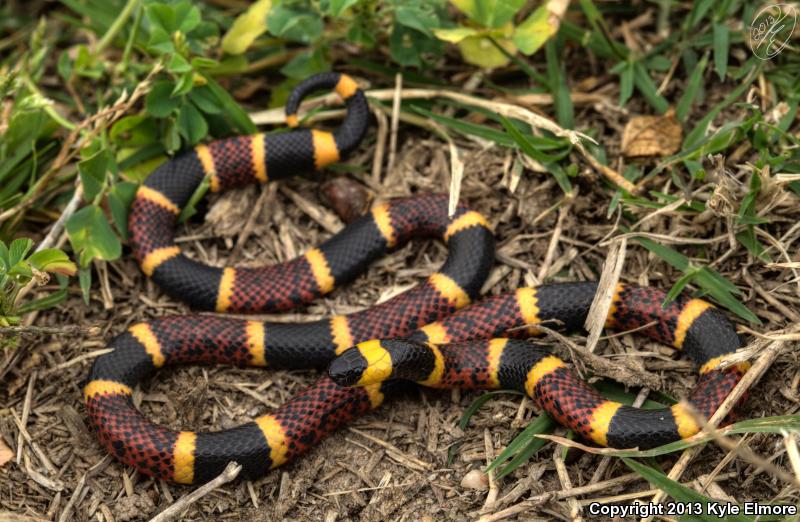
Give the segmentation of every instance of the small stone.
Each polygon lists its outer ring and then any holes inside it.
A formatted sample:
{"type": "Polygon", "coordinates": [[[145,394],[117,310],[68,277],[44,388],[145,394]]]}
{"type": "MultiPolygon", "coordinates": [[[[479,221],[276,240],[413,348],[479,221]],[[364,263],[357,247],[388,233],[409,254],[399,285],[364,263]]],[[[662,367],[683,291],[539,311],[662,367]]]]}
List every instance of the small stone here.
{"type": "Polygon", "coordinates": [[[369,194],[365,188],[359,183],[345,176],[341,176],[332,179],[324,183],[321,187],[321,194],[323,199],[336,213],[345,223],[350,223],[365,213],[368,207],[370,200],[369,194]]]}
{"type": "Polygon", "coordinates": [[[484,490],[488,489],[488,476],[478,469],[473,469],[466,474],[462,479],[461,484],[462,488],[478,490],[484,490]]]}

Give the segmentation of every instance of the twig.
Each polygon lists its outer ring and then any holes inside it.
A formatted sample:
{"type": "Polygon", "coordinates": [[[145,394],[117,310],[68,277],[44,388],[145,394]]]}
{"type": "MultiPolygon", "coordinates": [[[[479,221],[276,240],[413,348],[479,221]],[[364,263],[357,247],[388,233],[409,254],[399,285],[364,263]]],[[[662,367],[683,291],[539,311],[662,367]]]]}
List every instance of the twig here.
{"type": "Polygon", "coordinates": [[[199,487],[190,493],[181,498],[163,511],[151,519],[150,522],[167,522],[179,518],[190,505],[219,487],[236,479],[241,471],[242,466],[235,462],[229,462],[222,473],[209,482],[199,487]]]}
{"type": "Polygon", "coordinates": [[[609,249],[604,268],[599,281],[598,286],[585,322],[585,327],[589,334],[586,344],[587,351],[594,352],[607,318],[621,273],[626,255],[627,240],[623,239],[622,241],[612,243],[609,249]]]}
{"type": "MultiPolygon", "coordinates": [[[[499,488],[495,477],[496,471],[492,470],[487,473],[489,489],[482,509],[488,511],[492,509],[496,503],[499,492],[499,488]]],[[[484,443],[486,463],[488,467],[494,458],[494,451],[489,428],[484,428],[484,443]]]]}
{"type": "Polygon", "coordinates": [[[400,105],[402,97],[402,75],[398,72],[395,77],[395,88],[393,94],[393,99],[391,119],[391,125],[388,162],[387,167],[387,172],[391,175],[394,167],[396,156],[397,135],[398,131],[399,123],[400,105]]]}
{"type": "MultiPolygon", "coordinates": [[[[563,489],[566,490],[572,489],[572,486],[570,478],[562,457],[563,450],[560,446],[556,446],[554,452],[553,457],[558,477],[563,489]]],[[[582,519],[580,512],[580,505],[574,497],[566,499],[570,509],[570,517],[573,522],[580,522],[582,519]]]]}

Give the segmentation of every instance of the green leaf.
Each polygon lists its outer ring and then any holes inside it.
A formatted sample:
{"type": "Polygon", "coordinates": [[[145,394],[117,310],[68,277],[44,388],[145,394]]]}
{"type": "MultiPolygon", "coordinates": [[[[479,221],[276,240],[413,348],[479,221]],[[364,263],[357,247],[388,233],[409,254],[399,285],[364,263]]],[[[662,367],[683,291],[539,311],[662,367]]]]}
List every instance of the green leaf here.
{"type": "Polygon", "coordinates": [[[700,91],[702,84],[703,75],[707,66],[709,57],[708,53],[703,55],[700,61],[692,71],[685,89],[678,102],[676,108],[676,117],[678,121],[685,121],[691,107],[700,91]]]}
{"type": "Polygon", "coordinates": [[[214,79],[209,76],[205,75],[203,77],[206,82],[206,86],[215,96],[223,108],[222,112],[230,119],[239,134],[254,134],[259,131],[248,115],[226,90],[221,87],[214,79]]]}
{"type": "Polygon", "coordinates": [[[145,104],[146,109],[153,117],[163,118],[168,116],[174,112],[181,103],[180,97],[173,97],[172,93],[175,88],[174,82],[168,81],[159,81],[155,83],[146,97],[145,104]]]}
{"type": "Polygon", "coordinates": [[[92,204],[79,210],[67,221],[66,228],[69,238],[74,250],[79,253],[80,266],[84,268],[88,266],[92,259],[116,260],[121,254],[121,245],[101,209],[92,204]]]}
{"type": "Polygon", "coordinates": [[[194,71],[191,70],[184,73],[182,73],[178,81],[175,85],[172,92],[171,91],[170,96],[174,97],[178,97],[186,94],[193,88],[194,84],[194,71]]]}
{"type": "Polygon", "coordinates": [[[177,29],[186,35],[199,26],[201,22],[201,15],[198,7],[189,2],[184,0],[175,5],[174,9],[176,21],[178,25],[177,29]]]}
{"type": "Polygon", "coordinates": [[[346,10],[350,7],[356,4],[359,0],[329,0],[329,1],[325,9],[326,14],[334,17],[338,17],[346,10]]]}
{"type": "Polygon", "coordinates": [[[179,54],[173,54],[167,66],[167,70],[171,72],[176,74],[180,74],[192,71],[192,67],[190,63],[184,58],[179,54]]]}
{"type": "Polygon", "coordinates": [[[128,240],[128,229],[127,225],[129,208],[135,196],[138,186],[134,183],[122,181],[114,185],[109,192],[108,197],[108,201],[113,221],[123,240],[128,240]]]}
{"type": "Polygon", "coordinates": [[[113,124],[109,133],[110,140],[121,148],[139,148],[154,143],[157,135],[157,129],[154,120],[147,114],[144,113],[123,117],[113,124]]]}
{"type": "Polygon", "coordinates": [[[236,55],[244,53],[253,43],[256,39],[267,31],[267,16],[272,6],[272,0],[259,0],[248,7],[246,11],[235,19],[222,41],[222,48],[226,53],[236,55]]]}
{"type": "Polygon", "coordinates": [[[442,45],[438,40],[409,27],[394,23],[392,32],[389,38],[390,52],[392,59],[399,64],[403,66],[411,66],[418,67],[422,66],[425,56],[430,54],[437,55],[441,53],[442,45]]]}
{"type": "Polygon", "coordinates": [[[178,30],[178,23],[175,10],[171,5],[153,2],[148,4],[145,8],[145,14],[146,18],[153,27],[159,29],[168,35],[178,30]]]}
{"type": "Polygon", "coordinates": [[[509,22],[525,3],[525,0],[451,0],[451,3],[454,5],[471,19],[486,28],[497,28],[502,26],[509,22]]]}
{"type": "Polygon", "coordinates": [[[292,41],[308,44],[317,40],[321,36],[323,25],[322,20],[318,14],[312,11],[305,11],[284,7],[282,4],[271,8],[267,17],[267,26],[270,33],[277,37],[292,41]]]}
{"type": "Polygon", "coordinates": [[[300,53],[287,63],[281,69],[281,73],[290,78],[297,80],[301,80],[320,72],[323,72],[329,69],[329,65],[320,49],[315,47],[315,49],[300,53]]]}
{"type": "Polygon", "coordinates": [[[4,242],[0,240],[0,263],[2,263],[0,266],[4,271],[8,269],[10,265],[9,252],[8,248],[4,242]]]}
{"type": "Polygon", "coordinates": [[[55,248],[47,248],[34,253],[30,257],[28,261],[33,267],[46,272],[55,273],[67,276],[74,275],[77,269],[75,265],[62,250],[55,248]]]}
{"type": "Polygon", "coordinates": [[[194,104],[202,111],[207,114],[219,114],[223,112],[223,108],[211,89],[208,86],[204,85],[192,89],[189,93],[189,97],[194,104]]]}
{"type": "Polygon", "coordinates": [[[720,80],[724,80],[727,72],[728,57],[730,44],[730,29],[723,23],[718,22],[713,25],[713,45],[715,70],[719,76],[720,80]]]}
{"type": "Polygon", "coordinates": [[[407,5],[400,5],[395,12],[395,19],[396,23],[416,30],[428,36],[433,36],[431,30],[439,25],[439,20],[435,13],[431,11],[426,11],[412,4],[407,5]]]}
{"type": "Polygon", "coordinates": [[[184,103],[180,110],[177,121],[180,134],[187,140],[189,144],[193,145],[197,143],[208,134],[208,125],[205,119],[198,109],[191,103],[184,103]]]}
{"type": "Polygon", "coordinates": [[[546,5],[541,5],[518,26],[515,28],[512,39],[517,48],[523,53],[527,55],[531,55],[540,49],[558,30],[558,22],[552,23],[550,13],[546,5]]]}
{"type": "Polygon", "coordinates": [[[83,160],[78,163],[78,169],[83,187],[83,197],[86,202],[91,203],[101,191],[104,183],[109,166],[109,157],[106,150],[102,150],[97,152],[88,158],[83,160]]]}
{"type": "Polygon", "coordinates": [[[8,250],[8,266],[12,267],[22,261],[33,246],[33,241],[29,238],[18,238],[13,240],[8,250]]]}

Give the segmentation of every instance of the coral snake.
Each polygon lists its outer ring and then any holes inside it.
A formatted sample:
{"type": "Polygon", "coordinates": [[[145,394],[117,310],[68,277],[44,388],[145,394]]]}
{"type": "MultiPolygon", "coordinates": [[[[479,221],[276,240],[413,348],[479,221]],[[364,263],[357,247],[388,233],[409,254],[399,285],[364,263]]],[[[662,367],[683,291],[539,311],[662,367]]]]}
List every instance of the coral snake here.
{"type": "MultiPolygon", "coordinates": [[[[462,205],[449,217],[445,195],[428,195],[382,202],[316,248],[291,261],[271,266],[248,268],[214,268],[185,256],[173,240],[177,217],[203,179],[209,179],[212,193],[325,167],[352,152],[364,135],[369,117],[366,96],[348,75],[324,72],[299,84],[286,103],[287,123],[296,127],[299,102],[309,93],[323,88],[336,90],[347,106],[345,119],[335,132],[297,129],[281,134],[234,137],[199,146],[160,165],[137,191],[128,216],[132,250],[142,270],[167,293],[197,309],[230,312],[281,311],[307,303],[362,274],[371,261],[413,238],[438,238],[448,246],[445,265],[419,285],[387,301],[357,313],[306,323],[276,323],[208,315],[169,316],[135,324],[110,342],[112,351],[95,359],[83,391],[89,419],[104,447],[118,459],[147,475],[184,484],[204,482],[219,474],[230,460],[240,462],[244,478],[256,478],[306,451],[322,438],[354,418],[381,405],[392,383],[382,382],[395,376],[439,388],[516,388],[524,391],[561,423],[598,444],[619,447],[650,447],[694,435],[700,428],[680,404],[664,410],[640,410],[609,401],[575,377],[547,349],[516,338],[537,333],[535,324],[554,320],[566,330],[581,329],[596,290],[596,282],[548,284],[476,301],[494,259],[494,239],[485,217],[462,205]],[[158,368],[183,362],[288,368],[330,367],[327,374],[275,411],[232,429],[215,432],[178,431],[152,423],[134,407],[132,389],[158,368]]],[[[739,348],[739,338],[723,314],[705,301],[680,297],[662,308],[665,292],[653,288],[619,285],[605,326],[625,330],[644,327],[643,334],[684,351],[700,366],[701,375],[689,399],[701,415],[710,416],[746,371],[744,364],[718,370],[719,358],[739,348]]]]}

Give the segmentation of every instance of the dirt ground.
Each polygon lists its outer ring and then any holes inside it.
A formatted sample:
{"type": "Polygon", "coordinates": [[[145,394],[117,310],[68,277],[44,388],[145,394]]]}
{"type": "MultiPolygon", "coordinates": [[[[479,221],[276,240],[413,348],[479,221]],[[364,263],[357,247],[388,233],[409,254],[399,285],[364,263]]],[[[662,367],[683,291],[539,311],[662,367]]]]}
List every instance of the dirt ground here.
{"type": "MultiPolygon", "coordinates": [[[[565,459],[566,479],[559,478],[556,461],[564,449],[551,443],[511,475],[497,482],[489,492],[461,487],[465,475],[486,465],[535,415],[532,403],[512,394],[494,397],[477,411],[466,431],[457,427],[464,410],[481,394],[414,389],[324,441],[307,455],[257,481],[228,483],[191,505],[181,520],[471,520],[498,512],[531,498],[510,520],[569,520],[571,509],[595,499],[652,489],[620,460],[571,450],[565,459]],[[540,494],[599,483],[595,491],[566,500],[540,494]],[[455,459],[448,464],[448,450],[456,444],[455,459]]],[[[97,267],[100,283],[86,307],[77,292],[65,303],[36,317],[36,326],[79,327],[60,334],[26,335],[0,355],[0,437],[16,453],[22,439],[21,459],[0,467],[0,510],[47,520],[147,520],[192,491],[143,476],[109,458],[87,428],[80,384],[107,341],[134,322],[189,310],[168,298],[143,276],[129,254],[122,261],[97,267]]],[[[514,151],[454,136],[466,165],[461,199],[489,217],[498,238],[497,261],[484,293],[494,294],[543,281],[597,280],[609,249],[602,240],[619,233],[616,214],[606,215],[613,191],[578,157],[577,197],[568,202],[549,173],[513,170],[514,151]]],[[[256,265],[287,260],[318,243],[343,224],[319,195],[322,181],[335,175],[330,172],[229,193],[209,202],[210,212],[193,220],[180,231],[181,246],[196,258],[212,264],[256,265]],[[252,233],[243,244],[237,244],[238,233],[253,211],[257,214],[252,233]]],[[[198,367],[162,370],[134,395],[146,415],[172,428],[211,430],[236,426],[283,402],[316,378],[315,372],[198,367]]],[[[744,291],[743,302],[764,320],[763,332],[787,326],[791,322],[781,307],[798,311],[797,289],[790,269],[768,269],[748,256],[742,247],[729,255],[725,220],[709,214],[686,216],[672,210],[651,215],[641,231],[714,240],[705,245],[707,260],[728,256],[716,267],[744,291]]],[[[374,264],[365,276],[305,309],[269,320],[307,320],[361,309],[420,282],[443,262],[446,249],[436,242],[414,242],[374,264]]],[[[450,174],[446,144],[401,125],[395,168],[375,179],[369,171],[375,146],[375,129],[349,164],[364,167],[346,175],[366,187],[374,198],[447,191],[450,174]]],[[[691,486],[698,477],[710,474],[715,478],[705,493],[712,497],[797,503],[800,497],[775,476],[711,443],[701,451],[680,480],[691,486]]],[[[663,347],[631,334],[600,341],[596,353],[615,361],[627,350],[637,372],[659,379],[661,391],[684,398],[697,378],[690,364],[663,347]]],[[[800,408],[796,352],[785,350],[753,388],[739,415],[744,418],[797,413],[800,408]]],[[[576,107],[580,127],[599,127],[614,167],[622,167],[618,144],[626,117],[610,101],[576,107]]],[[[670,288],[681,274],[636,245],[629,244],[621,280],[670,288]]],[[[754,434],[745,439],[749,448],[778,466],[789,467],[781,437],[754,434]]],[[[766,227],[774,237],[782,237],[798,219],[798,210],[780,206],[771,210],[776,222],[766,227]]],[[[649,189],[669,192],[672,182],[668,173],[651,180],[649,189]]],[[[732,179],[745,179],[745,157],[729,167],[732,179]]],[[[674,454],[653,460],[668,472],[680,454],[674,454]]],[[[714,186],[696,185],[687,189],[708,198],[714,186]]],[[[654,210],[641,208],[635,218],[642,219],[654,210]]]]}

